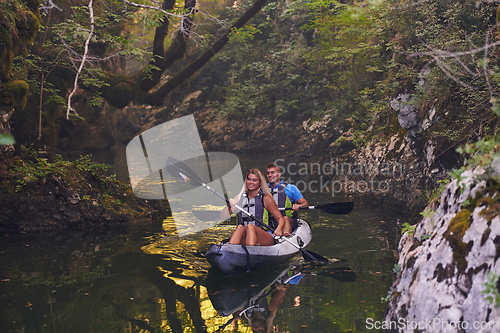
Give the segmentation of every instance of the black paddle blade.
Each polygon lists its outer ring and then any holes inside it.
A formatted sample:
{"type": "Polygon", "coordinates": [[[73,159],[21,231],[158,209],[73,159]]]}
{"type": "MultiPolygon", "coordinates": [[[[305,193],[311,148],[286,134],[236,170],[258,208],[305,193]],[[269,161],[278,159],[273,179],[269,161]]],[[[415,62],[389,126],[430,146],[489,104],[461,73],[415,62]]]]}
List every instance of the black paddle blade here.
{"type": "Polygon", "coordinates": [[[346,214],[350,213],[353,209],[354,207],[354,203],[352,202],[341,202],[337,203],[321,204],[314,207],[326,213],[333,214],[346,214]]]}
{"type": "Polygon", "coordinates": [[[304,259],[305,260],[310,262],[313,261],[327,263],[329,263],[329,260],[326,258],[316,253],[303,249],[301,249],[302,255],[304,259]]]}
{"type": "Polygon", "coordinates": [[[356,273],[351,269],[347,267],[340,267],[338,268],[334,268],[334,269],[330,271],[326,271],[315,274],[317,275],[331,277],[339,281],[344,282],[352,282],[356,281],[356,273]]]}
{"type": "Polygon", "coordinates": [[[184,163],[180,161],[173,157],[167,157],[167,163],[166,168],[168,173],[174,177],[182,181],[190,184],[194,186],[199,186],[203,183],[197,174],[190,168],[184,163]]]}

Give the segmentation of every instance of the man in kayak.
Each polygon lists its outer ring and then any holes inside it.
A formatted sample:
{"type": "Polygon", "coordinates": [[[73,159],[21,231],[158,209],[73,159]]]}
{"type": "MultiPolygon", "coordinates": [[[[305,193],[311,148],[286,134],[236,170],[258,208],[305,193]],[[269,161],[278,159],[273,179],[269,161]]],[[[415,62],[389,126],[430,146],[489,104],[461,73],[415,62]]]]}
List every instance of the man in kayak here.
{"type": "MultiPolygon", "coordinates": [[[[269,163],[267,166],[267,175],[268,185],[272,195],[279,209],[283,209],[290,208],[286,210],[281,211],[285,219],[285,224],[283,228],[283,232],[285,235],[290,233],[297,228],[297,212],[300,208],[309,206],[307,201],[295,185],[286,183],[281,178],[281,169],[274,163],[269,163]]],[[[275,220],[271,217],[270,219],[275,223],[275,220]]]]}

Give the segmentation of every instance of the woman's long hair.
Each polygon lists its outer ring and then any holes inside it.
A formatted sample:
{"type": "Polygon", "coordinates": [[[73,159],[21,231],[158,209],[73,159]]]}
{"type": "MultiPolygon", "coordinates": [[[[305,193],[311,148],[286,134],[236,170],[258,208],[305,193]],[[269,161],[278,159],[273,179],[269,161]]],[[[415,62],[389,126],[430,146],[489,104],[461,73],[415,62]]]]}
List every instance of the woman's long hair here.
{"type": "Polygon", "coordinates": [[[239,199],[243,193],[248,192],[248,190],[246,182],[248,175],[253,174],[259,178],[261,182],[261,188],[265,195],[267,195],[272,196],[268,186],[267,183],[267,179],[265,178],[260,170],[256,168],[253,168],[249,170],[245,176],[244,181],[243,187],[241,191],[236,198],[239,202],[239,199]]]}

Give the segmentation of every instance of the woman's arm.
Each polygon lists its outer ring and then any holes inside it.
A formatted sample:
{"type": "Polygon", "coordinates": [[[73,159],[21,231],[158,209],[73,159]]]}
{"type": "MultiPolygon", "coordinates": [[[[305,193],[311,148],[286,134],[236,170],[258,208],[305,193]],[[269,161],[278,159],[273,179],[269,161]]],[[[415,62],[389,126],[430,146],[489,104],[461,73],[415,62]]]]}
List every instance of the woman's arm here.
{"type": "Polygon", "coordinates": [[[233,214],[233,207],[237,204],[239,200],[237,196],[236,198],[232,199],[229,199],[229,204],[225,206],[221,212],[220,217],[224,219],[226,219],[230,218],[231,214],[233,214]]]}

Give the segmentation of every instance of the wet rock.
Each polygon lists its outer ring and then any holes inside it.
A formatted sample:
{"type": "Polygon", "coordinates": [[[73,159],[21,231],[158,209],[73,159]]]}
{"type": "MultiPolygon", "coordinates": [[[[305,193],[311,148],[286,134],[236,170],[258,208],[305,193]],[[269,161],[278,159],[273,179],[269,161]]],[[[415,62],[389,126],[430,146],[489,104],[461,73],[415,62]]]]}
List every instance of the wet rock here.
{"type": "Polygon", "coordinates": [[[407,130],[408,134],[405,138],[416,155],[419,156],[422,154],[422,134],[421,136],[422,129],[416,106],[416,101],[415,97],[409,94],[400,94],[395,99],[391,100],[390,105],[397,113],[398,120],[401,127],[407,130]]]}
{"type": "Polygon", "coordinates": [[[67,200],[72,204],[76,204],[81,201],[80,197],[78,193],[73,193],[67,197],[67,200]]]}
{"type": "MultiPolygon", "coordinates": [[[[429,213],[417,226],[413,232],[406,232],[400,240],[399,249],[400,256],[398,264],[401,270],[392,287],[392,296],[385,322],[393,322],[403,319],[408,323],[433,322],[422,331],[429,332],[494,332],[500,330],[500,322],[493,322],[500,317],[500,309],[487,299],[488,294],[486,290],[489,283],[495,290],[500,272],[500,262],[497,248],[500,237],[500,218],[494,206],[488,204],[489,200],[477,202],[486,192],[487,182],[477,177],[485,172],[481,169],[464,172],[460,183],[455,180],[447,185],[440,198],[440,203],[435,213],[429,213]]],[[[413,327],[391,331],[414,332],[413,327]]]]}

